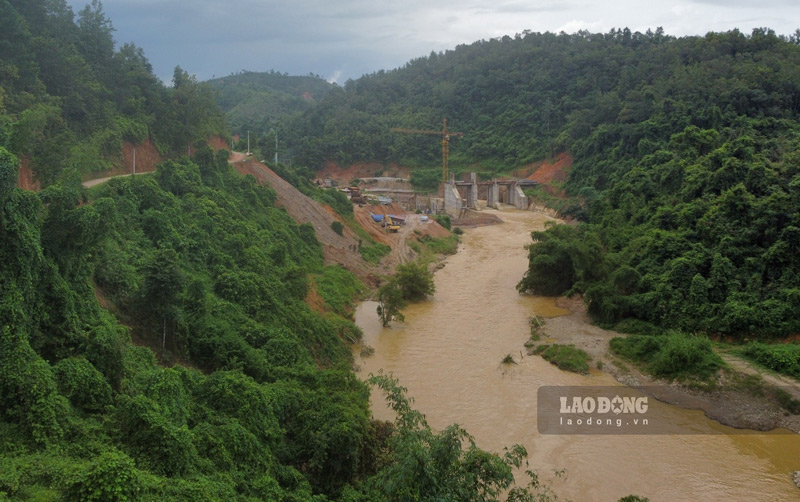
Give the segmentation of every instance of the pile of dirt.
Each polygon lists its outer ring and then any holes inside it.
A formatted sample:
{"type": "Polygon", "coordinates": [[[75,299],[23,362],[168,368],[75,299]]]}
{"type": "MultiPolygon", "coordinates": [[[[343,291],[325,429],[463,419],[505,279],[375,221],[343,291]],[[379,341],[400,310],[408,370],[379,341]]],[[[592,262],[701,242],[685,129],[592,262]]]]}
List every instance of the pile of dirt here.
{"type": "Polygon", "coordinates": [[[451,219],[451,226],[454,227],[470,228],[474,227],[492,225],[503,223],[503,220],[495,214],[471,211],[463,217],[451,219]]]}

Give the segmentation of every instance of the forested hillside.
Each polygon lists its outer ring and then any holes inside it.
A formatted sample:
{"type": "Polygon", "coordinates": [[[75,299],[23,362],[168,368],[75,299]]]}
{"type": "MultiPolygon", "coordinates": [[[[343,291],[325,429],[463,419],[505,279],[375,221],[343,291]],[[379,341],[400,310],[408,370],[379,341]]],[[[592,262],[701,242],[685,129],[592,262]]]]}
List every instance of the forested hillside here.
{"type": "MultiPolygon", "coordinates": [[[[372,383],[387,392],[399,415],[396,425],[371,420],[368,384],[355,379],[350,346],[361,334],[347,316],[363,285],[343,267],[326,265],[312,225],[295,223],[275,202],[277,193],[229,167],[227,151],[214,152],[204,144],[209,134],[221,132],[224,125],[209,88],[177,67],[170,89],[157,82],[142,51],[129,44],[115,51],[111,24],[96,1],[75,16],[63,0],[0,1],[0,352],[0,501],[262,501],[485,500],[509,489],[513,482],[512,467],[520,467],[526,454],[518,447],[501,456],[479,450],[467,433],[456,425],[436,433],[409,404],[396,380],[377,376],[372,383]],[[104,168],[118,157],[123,141],[142,142],[149,137],[168,158],[154,173],[114,179],[88,191],[76,175],[104,168]],[[35,193],[15,187],[22,161],[33,166],[44,188],[35,193]],[[192,145],[192,158],[182,155],[192,145]]],[[[510,495],[521,501],[526,492],[511,489],[510,495]]]]}
{"type": "Polygon", "coordinates": [[[130,501],[331,500],[361,501],[411,499],[485,500],[486,494],[496,495],[514,483],[511,468],[524,461],[525,451],[517,447],[502,457],[479,450],[465,431],[455,425],[437,433],[410,407],[396,381],[381,377],[373,381],[388,393],[399,415],[396,427],[371,420],[368,385],[355,379],[349,346],[361,333],[349,320],[333,313],[352,303],[361,286],[351,274],[337,266],[326,268],[311,225],[298,225],[274,205],[275,192],[236,172],[227,164],[227,154],[200,147],[194,158],[163,162],[155,174],[114,179],[86,194],[75,185],[57,183],[36,194],[15,187],[18,159],[0,147],[0,264],[0,438],[0,500],[130,501]],[[314,312],[304,300],[313,282],[329,313],[314,312]]]}
{"type": "Polygon", "coordinates": [[[625,29],[602,34],[526,34],[480,42],[414,60],[399,70],[374,74],[349,82],[295,122],[297,149],[310,165],[330,157],[341,162],[368,160],[391,161],[429,167],[439,164],[440,144],[426,137],[391,133],[391,127],[437,129],[445,116],[453,129],[465,134],[451,143],[451,170],[470,168],[489,173],[507,171],[566,151],[575,158],[565,189],[577,201],[566,211],[585,223],[576,228],[559,227],[533,236],[538,243],[531,249],[531,268],[519,289],[554,295],[568,292],[585,294],[591,314],[610,324],[629,317],[682,330],[737,335],[776,335],[800,332],[800,266],[798,250],[800,230],[800,31],[787,38],[762,28],[748,35],[736,31],[676,39],[661,32],[633,33],[625,29]]]}
{"type": "Polygon", "coordinates": [[[209,89],[179,67],[175,69],[172,85],[168,88],[156,78],[142,50],[131,43],[115,48],[112,22],[106,17],[99,1],[94,0],[76,15],[64,0],[0,0],[0,145],[29,162],[41,183],[46,186],[68,172],[82,173],[107,169],[120,158],[123,142],[142,143],[150,137],[162,155],[184,153],[190,144],[224,132],[224,122],[209,89]]]}
{"type": "Polygon", "coordinates": [[[231,132],[243,136],[251,131],[251,149],[255,150],[257,145],[264,148],[264,158],[274,158],[274,132],[278,132],[280,145],[284,145],[286,141],[283,137],[288,121],[313,107],[316,103],[324,98],[335,86],[318,76],[291,76],[274,71],[268,72],[244,72],[210,80],[207,82],[214,92],[217,104],[225,114],[231,132]]]}

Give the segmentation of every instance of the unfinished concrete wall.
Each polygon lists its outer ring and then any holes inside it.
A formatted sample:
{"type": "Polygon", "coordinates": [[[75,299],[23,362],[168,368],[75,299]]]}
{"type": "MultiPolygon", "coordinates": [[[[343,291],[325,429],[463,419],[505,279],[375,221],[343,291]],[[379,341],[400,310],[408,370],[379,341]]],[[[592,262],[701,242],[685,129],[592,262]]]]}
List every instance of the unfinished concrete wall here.
{"type": "Polygon", "coordinates": [[[518,209],[527,210],[529,204],[528,197],[525,195],[520,186],[515,184],[513,187],[509,187],[509,193],[512,194],[510,198],[514,198],[512,204],[518,209]]]}
{"type": "Polygon", "coordinates": [[[462,199],[454,182],[449,182],[444,185],[444,208],[446,213],[454,217],[459,217],[461,211],[463,207],[462,199]]]}

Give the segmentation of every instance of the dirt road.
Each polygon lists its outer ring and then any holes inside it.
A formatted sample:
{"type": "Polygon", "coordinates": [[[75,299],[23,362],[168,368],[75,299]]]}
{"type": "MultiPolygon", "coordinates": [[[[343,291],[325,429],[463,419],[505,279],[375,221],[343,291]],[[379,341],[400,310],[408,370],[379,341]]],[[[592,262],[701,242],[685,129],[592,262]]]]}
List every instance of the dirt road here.
{"type": "Polygon", "coordinates": [[[793,398],[800,400],[800,382],[788,376],[778,374],[764,369],[749,361],[729,352],[717,350],[721,358],[733,369],[746,375],[752,375],[760,377],[766,384],[781,388],[791,394],[793,398]]]}
{"type": "Polygon", "coordinates": [[[121,175],[113,176],[95,179],[86,181],[81,184],[85,187],[89,188],[106,182],[114,178],[132,176],[132,174],[123,174],[121,175]]]}

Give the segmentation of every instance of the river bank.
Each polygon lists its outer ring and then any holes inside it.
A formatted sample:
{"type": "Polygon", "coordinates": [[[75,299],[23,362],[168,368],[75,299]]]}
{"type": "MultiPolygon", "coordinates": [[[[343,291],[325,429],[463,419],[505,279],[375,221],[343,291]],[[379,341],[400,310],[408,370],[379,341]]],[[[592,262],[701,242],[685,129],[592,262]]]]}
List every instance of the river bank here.
{"type": "Polygon", "coordinates": [[[597,327],[591,322],[581,298],[560,298],[555,299],[555,305],[569,312],[565,315],[546,319],[543,326],[544,338],[541,343],[571,344],[587,352],[592,358],[590,364],[593,370],[607,373],[620,383],[629,387],[646,389],[646,393],[660,401],[686,409],[703,411],[708,417],[722,424],[739,429],[766,431],[783,428],[800,434],[800,415],[790,415],[768,391],[772,383],[764,379],[756,368],[729,364],[721,373],[714,385],[709,389],[704,389],[655,378],[640,371],[631,363],[621,360],[610,351],[609,343],[612,338],[625,335],[597,327]]]}
{"type": "MultiPolygon", "coordinates": [[[[529,337],[529,316],[547,317],[546,335],[565,344],[571,336],[600,351],[616,333],[603,332],[556,299],[519,295],[514,287],[528,266],[525,245],[530,242],[530,231],[542,229],[550,216],[528,212],[506,211],[497,213],[505,223],[466,229],[458,253],[446,259],[446,266],[435,273],[436,294],[429,300],[409,306],[404,313],[407,321],[382,328],[372,301],[359,306],[354,317],[364,333],[364,343],[375,350],[371,355],[355,354],[360,379],[378,371],[391,372],[414,400],[414,407],[424,413],[431,426],[440,430],[456,422],[471,433],[481,448],[502,453],[504,447],[519,443],[527,448],[531,467],[562,496],[573,500],[614,501],[633,493],[648,497],[652,502],[679,500],[795,500],[798,493],[790,474],[800,468],[800,436],[773,432],[749,434],[718,424],[696,409],[685,409],[653,401],[652,405],[665,420],[688,431],[684,434],[647,433],[630,435],[541,434],[537,424],[537,389],[546,386],[620,386],[610,372],[597,370],[595,360],[590,376],[564,372],[537,356],[525,356],[523,345],[529,337]],[[551,474],[556,468],[568,471],[566,481],[551,474]],[[503,364],[503,359],[510,354],[516,364],[503,364]]],[[[376,419],[393,420],[393,414],[378,391],[371,394],[372,411],[376,419]]]]}

